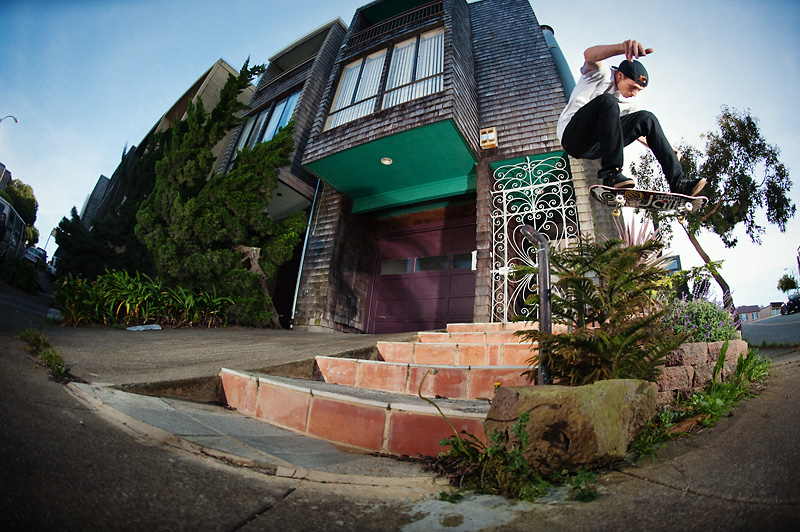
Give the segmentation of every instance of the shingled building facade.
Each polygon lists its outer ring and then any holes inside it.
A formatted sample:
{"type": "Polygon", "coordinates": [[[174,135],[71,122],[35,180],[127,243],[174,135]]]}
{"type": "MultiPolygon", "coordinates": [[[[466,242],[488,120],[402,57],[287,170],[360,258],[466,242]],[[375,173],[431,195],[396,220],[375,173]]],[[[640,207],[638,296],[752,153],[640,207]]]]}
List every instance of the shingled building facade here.
{"type": "MultiPolygon", "coordinates": [[[[465,0],[378,0],[357,10],[348,29],[340,21],[319,31],[305,63],[262,78],[252,103],[251,120],[238,133],[228,155],[229,162],[254,128],[263,136],[280,102],[294,96],[297,150],[292,165],[282,176],[284,192],[299,199],[292,207],[309,205],[309,229],[296,266],[298,275],[291,313],[292,326],[352,332],[382,333],[443,328],[447,323],[506,321],[525,310],[521,303],[530,282],[509,275],[515,264],[531,262],[530,244],[519,236],[522,225],[531,225],[558,246],[583,233],[607,231],[611,223],[604,211],[592,214],[585,174],[597,171],[565,156],[554,131],[571,84],[557,66],[551,30],[540,26],[527,0],[484,0],[468,4],[465,0]]],[[[307,37],[277,55],[288,59],[309,43],[307,37]]]]}

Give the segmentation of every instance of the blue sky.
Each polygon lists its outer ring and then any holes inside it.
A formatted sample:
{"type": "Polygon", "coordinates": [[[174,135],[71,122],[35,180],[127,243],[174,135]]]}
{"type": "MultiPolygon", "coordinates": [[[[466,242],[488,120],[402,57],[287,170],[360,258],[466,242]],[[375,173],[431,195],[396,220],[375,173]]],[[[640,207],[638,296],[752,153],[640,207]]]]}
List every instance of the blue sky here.
{"type": "MultiPolygon", "coordinates": [[[[0,48],[0,116],[15,115],[20,123],[7,119],[0,123],[0,159],[17,179],[32,186],[39,203],[37,224],[43,247],[50,232],[74,205],[79,210],[101,174],[111,176],[126,146],[135,145],[185,90],[220,57],[238,69],[249,56],[252,63],[260,63],[303,35],[338,17],[349,25],[355,10],[367,0],[221,0],[3,0],[0,5],[3,36],[0,48]]],[[[795,26],[800,17],[800,3],[795,0],[683,0],[635,2],[583,0],[530,0],[539,22],[551,26],[571,68],[577,74],[585,47],[635,38],[656,51],[644,60],[653,81],[641,96],[643,106],[655,112],[673,145],[682,140],[702,148],[701,134],[713,129],[722,105],[752,111],[767,141],[780,147],[795,186],[789,196],[800,205],[800,130],[796,88],[800,85],[800,34],[795,26]]],[[[761,218],[767,230],[761,247],[751,243],[742,230],[737,248],[726,250],[715,235],[701,234],[700,241],[713,259],[725,259],[722,273],[731,284],[737,304],[764,304],[785,299],[775,287],[780,276],[791,271],[797,274],[796,252],[800,241],[800,216],[791,220],[784,234],[761,218]]],[[[699,257],[681,232],[676,232],[671,248],[680,254],[684,267],[700,265],[699,257]]],[[[627,163],[638,158],[638,148],[631,148],[627,163]]],[[[56,249],[51,238],[48,255],[56,249]]]]}

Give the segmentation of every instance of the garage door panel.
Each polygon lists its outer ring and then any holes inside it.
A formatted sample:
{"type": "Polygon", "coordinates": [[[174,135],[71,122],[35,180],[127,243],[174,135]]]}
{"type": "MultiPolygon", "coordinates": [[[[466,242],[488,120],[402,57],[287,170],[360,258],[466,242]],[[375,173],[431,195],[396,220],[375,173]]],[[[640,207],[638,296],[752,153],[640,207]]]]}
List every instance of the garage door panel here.
{"type": "Polygon", "coordinates": [[[408,300],[408,279],[398,277],[390,278],[385,276],[380,279],[378,295],[378,301],[401,300],[408,300]]]}
{"type": "Polygon", "coordinates": [[[400,320],[408,318],[409,314],[409,306],[411,301],[407,298],[402,300],[387,300],[379,301],[376,307],[376,316],[382,319],[389,319],[400,320]]]}
{"type": "Polygon", "coordinates": [[[448,292],[452,295],[474,295],[475,285],[475,273],[470,271],[466,273],[461,272],[452,274],[449,278],[449,283],[448,292]]]}
{"type": "Polygon", "coordinates": [[[450,297],[448,300],[448,309],[447,314],[448,318],[448,322],[471,322],[473,314],[474,296],[466,297],[450,297]]]}
{"type": "Polygon", "coordinates": [[[426,320],[439,318],[445,319],[448,306],[448,298],[426,298],[424,299],[416,299],[411,301],[409,307],[409,319],[422,319],[426,320]]]}

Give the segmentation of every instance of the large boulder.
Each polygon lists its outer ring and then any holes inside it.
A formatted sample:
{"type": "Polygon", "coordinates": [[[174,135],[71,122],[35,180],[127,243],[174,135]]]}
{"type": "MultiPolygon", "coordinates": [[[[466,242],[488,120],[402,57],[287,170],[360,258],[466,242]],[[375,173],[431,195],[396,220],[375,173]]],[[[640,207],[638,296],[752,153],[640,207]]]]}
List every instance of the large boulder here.
{"type": "Polygon", "coordinates": [[[487,441],[491,441],[491,434],[498,432],[508,434],[510,446],[517,442],[512,430],[522,413],[528,412],[531,418],[527,425],[528,445],[522,452],[532,468],[543,473],[556,473],[565,469],[573,472],[584,466],[599,466],[611,464],[623,458],[629,444],[655,414],[657,399],[657,384],[649,382],[627,379],[599,381],[591,385],[573,387],[565,386],[543,386],[501,387],[496,390],[490,411],[484,425],[487,441]]]}

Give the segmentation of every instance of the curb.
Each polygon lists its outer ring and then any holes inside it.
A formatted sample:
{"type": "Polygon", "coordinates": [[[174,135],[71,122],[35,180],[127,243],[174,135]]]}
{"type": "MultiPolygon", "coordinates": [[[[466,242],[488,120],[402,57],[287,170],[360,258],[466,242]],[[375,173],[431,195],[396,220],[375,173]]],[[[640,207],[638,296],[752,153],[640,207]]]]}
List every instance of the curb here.
{"type": "MultiPolygon", "coordinates": [[[[146,443],[165,445],[177,450],[226,462],[232,465],[255,470],[271,476],[315,483],[397,488],[430,489],[433,493],[450,485],[447,480],[432,473],[426,476],[410,476],[400,477],[337,473],[302,468],[258,450],[254,450],[265,455],[265,460],[253,459],[189,441],[165,430],[151,425],[125,413],[106,403],[96,395],[71,382],[66,385],[68,392],[102,418],[131,433],[146,443]]],[[[93,384],[92,386],[109,387],[102,384],[93,384]]]]}

